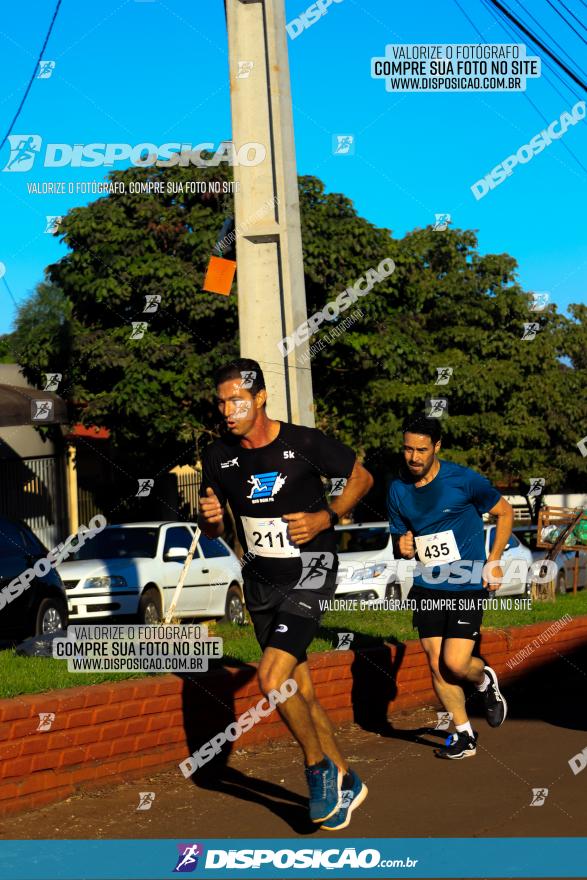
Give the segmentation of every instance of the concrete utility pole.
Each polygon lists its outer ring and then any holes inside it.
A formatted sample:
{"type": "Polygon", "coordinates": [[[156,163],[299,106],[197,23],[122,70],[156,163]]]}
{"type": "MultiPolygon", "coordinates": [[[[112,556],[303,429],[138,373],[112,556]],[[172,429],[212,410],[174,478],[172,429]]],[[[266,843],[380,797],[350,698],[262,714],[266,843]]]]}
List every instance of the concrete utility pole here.
{"type": "Polygon", "coordinates": [[[263,143],[267,152],[265,160],[257,165],[236,165],[233,175],[238,189],[235,195],[235,215],[241,356],[258,359],[265,374],[269,398],[269,416],[308,426],[314,426],[313,396],[309,360],[299,362],[308,348],[307,342],[294,348],[284,359],[277,344],[307,319],[297,178],[289,74],[284,0],[225,0],[229,51],[233,140],[236,150],[248,143],[263,143]]]}

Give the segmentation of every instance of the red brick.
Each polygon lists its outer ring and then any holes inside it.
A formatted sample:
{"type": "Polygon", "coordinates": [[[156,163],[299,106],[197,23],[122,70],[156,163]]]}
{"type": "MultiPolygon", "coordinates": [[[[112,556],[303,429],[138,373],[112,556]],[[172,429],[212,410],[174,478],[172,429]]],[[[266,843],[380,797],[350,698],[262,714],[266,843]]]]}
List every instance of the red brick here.
{"type": "Polygon", "coordinates": [[[139,734],[144,733],[147,729],[147,722],[164,721],[164,716],[151,716],[148,718],[139,717],[126,720],[124,735],[127,736],[134,734],[139,734]]]}
{"type": "MultiPolygon", "coordinates": [[[[144,720],[146,724],[143,721],[143,730],[150,732],[155,730],[168,729],[175,726],[172,719],[165,715],[154,715],[144,720]]],[[[128,733],[139,731],[131,731],[129,728],[128,733]]]]}
{"type": "Polygon", "coordinates": [[[121,719],[140,716],[143,715],[143,701],[134,701],[129,703],[120,704],[119,717],[121,719]]]}
{"type": "Polygon", "coordinates": [[[15,740],[21,737],[26,737],[34,733],[38,727],[39,721],[38,717],[36,718],[24,719],[15,721],[10,724],[10,733],[8,738],[11,740],[15,740]]]}
{"type": "Polygon", "coordinates": [[[79,747],[71,747],[61,751],[58,757],[58,766],[61,767],[69,766],[81,763],[85,760],[86,749],[79,747]]]}
{"type": "Polygon", "coordinates": [[[131,736],[129,737],[123,737],[116,740],[113,744],[111,754],[113,756],[127,752],[132,754],[136,749],[135,747],[137,736],[131,736]]]}
{"type": "Polygon", "coordinates": [[[137,750],[146,750],[158,745],[159,734],[155,732],[153,733],[146,733],[136,736],[135,741],[135,746],[137,750]]]}
{"type": "Polygon", "coordinates": [[[168,713],[170,712],[181,711],[183,707],[183,701],[181,695],[178,694],[169,696],[165,700],[165,705],[161,711],[168,713]]]}
{"type": "Polygon", "coordinates": [[[170,676],[161,676],[152,682],[153,688],[153,693],[159,696],[173,694],[177,694],[181,695],[183,688],[181,679],[170,676]]]}
{"type": "Polygon", "coordinates": [[[112,749],[112,742],[96,742],[87,746],[86,751],[86,760],[101,760],[110,757],[112,749]]]}
{"type": "Polygon", "coordinates": [[[71,781],[73,785],[93,779],[101,778],[103,774],[101,766],[91,765],[87,765],[76,769],[71,772],[71,781]]]}
{"type": "Polygon", "coordinates": [[[140,770],[142,766],[140,756],[133,756],[131,757],[125,757],[121,758],[118,764],[118,773],[127,773],[134,770],[140,770]]]}
{"type": "Polygon", "coordinates": [[[47,738],[47,748],[52,751],[58,749],[66,748],[73,745],[72,733],[58,732],[56,733],[46,734],[47,738]]]}
{"type": "Polygon", "coordinates": [[[61,692],[57,701],[56,708],[49,710],[55,712],[57,716],[72,712],[75,710],[84,708],[86,696],[84,688],[75,688],[61,692]]]}
{"type": "Polygon", "coordinates": [[[70,796],[74,791],[73,787],[69,786],[59,786],[61,787],[19,797],[14,800],[6,800],[0,803],[0,816],[8,816],[20,812],[37,809],[58,801],[63,800],[70,796]]]}
{"type": "Polygon", "coordinates": [[[95,725],[91,725],[72,731],[72,745],[84,745],[88,743],[94,743],[100,740],[101,731],[99,726],[95,725]]]}
{"type": "Polygon", "coordinates": [[[142,708],[142,714],[150,714],[165,711],[167,702],[176,700],[178,697],[155,697],[143,701],[142,708]]]}
{"type": "Polygon", "coordinates": [[[121,712],[122,704],[110,704],[95,708],[92,713],[92,724],[100,724],[105,722],[117,720],[122,717],[121,712]]]}
{"type": "Polygon", "coordinates": [[[80,727],[87,725],[91,725],[93,723],[94,713],[97,710],[91,709],[82,709],[77,711],[73,711],[67,715],[65,722],[65,727],[68,729],[80,727]]]}
{"type": "Polygon", "coordinates": [[[31,774],[25,779],[20,782],[18,792],[18,798],[25,795],[54,788],[59,784],[59,780],[58,775],[52,772],[47,771],[31,774]]]}
{"type": "Polygon", "coordinates": [[[2,778],[15,777],[22,777],[31,773],[32,769],[32,759],[30,756],[26,756],[7,761],[2,768],[2,778]]]}
{"type": "Polygon", "coordinates": [[[0,700],[0,721],[4,722],[27,718],[31,717],[32,713],[32,707],[28,704],[20,700],[0,700]]]}
{"type": "Polygon", "coordinates": [[[18,753],[21,758],[27,755],[37,755],[41,752],[47,752],[47,734],[40,733],[35,736],[27,736],[26,739],[17,740],[11,745],[18,746],[18,753]]]}
{"type": "Polygon", "coordinates": [[[127,721],[120,721],[109,724],[105,724],[101,726],[101,735],[100,737],[101,741],[116,739],[125,735],[127,721]]]}
{"type": "Polygon", "coordinates": [[[114,687],[103,685],[93,685],[87,687],[84,703],[85,707],[97,706],[107,704],[111,702],[115,694],[114,687]]]}
{"type": "Polygon", "coordinates": [[[164,745],[168,743],[180,742],[184,741],[185,743],[186,735],[184,728],[174,728],[172,729],[159,731],[157,734],[153,733],[153,736],[157,736],[158,744],[164,745]]]}
{"type": "Polygon", "coordinates": [[[15,782],[11,782],[11,783],[0,785],[0,801],[5,800],[11,798],[16,798],[18,791],[18,784],[15,782]]]}
{"type": "Polygon", "coordinates": [[[44,753],[36,755],[32,757],[32,771],[34,772],[52,769],[56,766],[56,756],[55,752],[44,752],[44,753]]]}
{"type": "Polygon", "coordinates": [[[122,682],[115,685],[113,689],[111,703],[123,703],[132,700],[136,698],[140,689],[136,683],[130,682],[122,682]]]}

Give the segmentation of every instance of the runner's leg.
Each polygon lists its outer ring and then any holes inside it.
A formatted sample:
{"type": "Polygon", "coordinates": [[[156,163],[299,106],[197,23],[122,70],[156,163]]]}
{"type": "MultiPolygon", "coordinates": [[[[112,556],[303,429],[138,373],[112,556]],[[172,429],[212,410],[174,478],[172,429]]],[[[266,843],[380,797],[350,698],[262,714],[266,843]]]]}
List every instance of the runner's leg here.
{"type": "Polygon", "coordinates": [[[468,681],[477,685],[482,683],[484,676],[484,662],[479,658],[471,656],[475,644],[474,640],[463,638],[445,638],[442,651],[442,660],[452,677],[468,681]]]}
{"type": "Polygon", "coordinates": [[[296,666],[293,675],[298,685],[298,691],[304,698],[309,708],[311,717],[320,742],[322,751],[340,768],[343,773],[347,772],[348,766],[337,745],[333,728],[327,714],[316,698],[307,660],[296,666]]]}
{"type": "MultiPolygon", "coordinates": [[[[452,713],[454,725],[467,724],[468,719],[465,707],[465,699],[463,690],[458,684],[452,683],[446,679],[441,670],[441,656],[443,644],[443,638],[439,636],[424,638],[420,640],[427,657],[432,676],[434,690],[446,711],[452,713]]],[[[470,642],[472,651],[474,642],[470,642]]]]}
{"type": "MultiPolygon", "coordinates": [[[[306,765],[314,765],[323,759],[325,751],[322,747],[320,738],[308,704],[300,688],[296,693],[291,696],[277,707],[281,716],[300,745],[304,753],[306,765]]],[[[259,683],[262,691],[265,695],[274,689],[278,690],[285,681],[295,676],[294,671],[298,665],[297,659],[291,653],[272,647],[267,647],[264,652],[258,670],[259,683]]]]}

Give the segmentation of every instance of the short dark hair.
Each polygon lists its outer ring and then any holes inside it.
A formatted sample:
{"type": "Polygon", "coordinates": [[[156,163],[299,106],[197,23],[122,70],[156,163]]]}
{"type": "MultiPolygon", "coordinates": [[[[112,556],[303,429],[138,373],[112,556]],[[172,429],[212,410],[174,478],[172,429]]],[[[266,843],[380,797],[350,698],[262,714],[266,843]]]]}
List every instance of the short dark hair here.
{"type": "Polygon", "coordinates": [[[402,433],[411,433],[425,435],[430,437],[433,444],[441,440],[441,433],[440,420],[437,418],[430,418],[424,413],[417,413],[408,417],[404,422],[402,429],[402,433]]]}
{"type": "Polygon", "coordinates": [[[231,379],[239,379],[244,382],[243,387],[250,392],[253,397],[260,391],[266,388],[263,372],[258,362],[252,359],[246,358],[238,358],[224,365],[217,369],[214,378],[216,388],[221,384],[231,379]]]}

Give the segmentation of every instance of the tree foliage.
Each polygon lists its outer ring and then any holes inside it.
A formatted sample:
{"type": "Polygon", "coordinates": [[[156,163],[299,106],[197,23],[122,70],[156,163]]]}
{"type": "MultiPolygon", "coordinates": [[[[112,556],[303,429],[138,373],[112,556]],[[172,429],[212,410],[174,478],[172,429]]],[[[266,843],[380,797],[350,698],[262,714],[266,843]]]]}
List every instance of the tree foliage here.
{"type": "MultiPolygon", "coordinates": [[[[587,372],[587,306],[575,305],[565,317],[551,303],[541,312],[530,312],[531,296],[517,283],[515,259],[507,254],[479,254],[474,231],[417,229],[400,239],[358,216],[349,198],[328,192],[316,177],[299,178],[308,315],[321,308],[387,256],[395,260],[396,270],[355,303],[364,315],[313,358],[312,367],[318,425],[352,445],[380,471],[388,472],[400,446],[402,421],[431,398],[448,398],[448,417],[443,420],[445,455],[517,490],[534,477],[546,477],[548,491],[587,489],[587,463],[575,445],[587,432],[586,376],[587,372]],[[435,385],[438,367],[452,367],[449,385],[435,385]],[[535,340],[522,340],[525,322],[541,324],[535,340]]],[[[48,369],[65,373],[83,423],[107,426],[123,454],[167,464],[193,454],[193,446],[215,423],[210,375],[221,362],[238,354],[238,321],[236,299],[202,292],[203,277],[218,231],[231,207],[227,197],[199,193],[129,194],[129,182],[159,180],[177,185],[193,179],[228,181],[226,169],[176,169],[132,168],[110,176],[126,183],[127,194],[110,195],[68,213],[61,229],[71,252],[47,269],[47,279],[19,314],[16,334],[17,358],[33,381],[48,369]],[[146,295],[162,296],[156,314],[144,313],[146,295]],[[131,339],[132,322],[148,321],[143,339],[131,339]]],[[[311,342],[327,337],[330,327],[323,326],[311,342]]]]}

